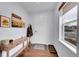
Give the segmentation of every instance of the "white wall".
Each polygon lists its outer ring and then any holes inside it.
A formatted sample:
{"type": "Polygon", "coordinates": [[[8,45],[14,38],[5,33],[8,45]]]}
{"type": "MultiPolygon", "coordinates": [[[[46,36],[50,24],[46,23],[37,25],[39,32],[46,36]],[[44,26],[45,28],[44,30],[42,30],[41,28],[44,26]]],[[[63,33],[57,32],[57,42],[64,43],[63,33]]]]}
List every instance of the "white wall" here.
{"type": "MultiPolygon", "coordinates": [[[[56,34],[50,35],[55,32],[53,31],[52,26],[54,29],[55,26],[51,24],[54,24],[55,23],[50,21],[55,19],[54,18],[53,15],[54,15],[52,11],[47,11],[45,12],[34,13],[30,15],[30,20],[33,27],[33,30],[34,34],[32,38],[31,37],[31,42],[34,43],[48,44],[52,43],[52,41],[50,41],[55,39],[54,38],[54,35],[56,34]],[[51,39],[51,35],[52,37],[53,35],[53,38],[51,39]],[[52,30],[52,31],[51,32],[51,30],[52,30]],[[35,32],[36,31],[38,32],[35,32]]],[[[53,42],[53,43],[54,43],[55,42],[53,42]]]]}
{"type": "MultiPolygon", "coordinates": [[[[22,17],[26,24],[26,26],[29,22],[27,13],[21,8],[23,7],[19,5],[21,4],[15,3],[11,3],[13,2],[8,3],[10,2],[4,3],[6,2],[2,3],[1,1],[0,6],[0,15],[5,15],[3,16],[11,17],[11,13],[14,13],[22,17]]],[[[9,39],[13,39],[23,36],[27,35],[26,34],[26,27],[24,28],[11,28],[13,27],[8,28],[4,28],[0,27],[0,40],[9,39]]],[[[11,19],[10,18],[10,20],[11,20],[11,19]]]]}

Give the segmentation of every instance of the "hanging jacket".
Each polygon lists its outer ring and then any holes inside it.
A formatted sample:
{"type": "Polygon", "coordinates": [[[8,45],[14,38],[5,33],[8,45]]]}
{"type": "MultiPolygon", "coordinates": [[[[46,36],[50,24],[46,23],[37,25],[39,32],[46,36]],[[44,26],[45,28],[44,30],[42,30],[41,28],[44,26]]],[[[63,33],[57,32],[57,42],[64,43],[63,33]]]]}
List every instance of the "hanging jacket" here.
{"type": "Polygon", "coordinates": [[[32,25],[28,26],[27,31],[27,37],[31,37],[33,34],[32,26],[30,26],[32,25]]]}

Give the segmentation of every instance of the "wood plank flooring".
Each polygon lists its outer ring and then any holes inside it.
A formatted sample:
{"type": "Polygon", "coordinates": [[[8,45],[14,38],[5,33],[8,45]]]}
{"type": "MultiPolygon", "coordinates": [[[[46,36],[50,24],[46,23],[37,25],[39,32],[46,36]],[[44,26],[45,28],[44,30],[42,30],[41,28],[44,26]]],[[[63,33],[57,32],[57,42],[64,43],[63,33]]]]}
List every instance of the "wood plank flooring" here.
{"type": "Polygon", "coordinates": [[[49,52],[49,51],[40,50],[36,49],[32,49],[28,50],[25,49],[21,54],[20,56],[23,57],[52,57],[52,56],[49,52]]]}
{"type": "MultiPolygon", "coordinates": [[[[52,54],[49,52],[49,50],[46,49],[46,50],[42,50],[43,48],[42,45],[39,44],[37,44],[37,50],[36,47],[34,48],[33,47],[35,46],[35,44],[31,46],[33,46],[32,48],[28,49],[27,48],[22,51],[18,56],[18,57],[57,57],[57,55],[52,53],[52,54]],[[40,48],[42,48],[42,49],[38,49],[38,47],[40,46],[40,48]]],[[[45,45],[44,45],[45,46],[45,45]]],[[[46,47],[45,47],[46,48],[46,47]]]]}

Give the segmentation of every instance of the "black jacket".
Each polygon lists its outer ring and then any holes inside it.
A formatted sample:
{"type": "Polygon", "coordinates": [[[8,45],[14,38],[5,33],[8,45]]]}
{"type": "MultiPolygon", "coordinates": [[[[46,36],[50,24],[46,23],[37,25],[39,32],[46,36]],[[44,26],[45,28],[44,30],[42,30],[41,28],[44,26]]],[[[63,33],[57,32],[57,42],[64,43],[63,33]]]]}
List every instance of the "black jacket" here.
{"type": "Polygon", "coordinates": [[[31,37],[33,34],[32,26],[30,25],[27,29],[27,37],[31,37]]]}

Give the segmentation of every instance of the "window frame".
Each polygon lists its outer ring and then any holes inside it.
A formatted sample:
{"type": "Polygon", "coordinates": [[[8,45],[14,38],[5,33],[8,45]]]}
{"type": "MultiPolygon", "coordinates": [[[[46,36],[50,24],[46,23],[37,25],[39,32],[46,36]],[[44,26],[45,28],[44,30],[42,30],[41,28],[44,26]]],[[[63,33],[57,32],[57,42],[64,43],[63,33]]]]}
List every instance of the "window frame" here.
{"type": "MultiPolygon", "coordinates": [[[[68,3],[66,2],[62,7],[60,11],[59,9],[59,41],[63,44],[73,52],[76,54],[77,52],[77,46],[76,46],[71,43],[70,43],[64,39],[64,33],[65,35],[63,28],[64,30],[63,19],[63,15],[60,14],[63,14],[63,9],[62,8],[68,3]]],[[[73,8],[74,8],[74,7],[73,6],[73,8]]],[[[77,9],[77,11],[78,11],[78,10],[77,9]]]]}

